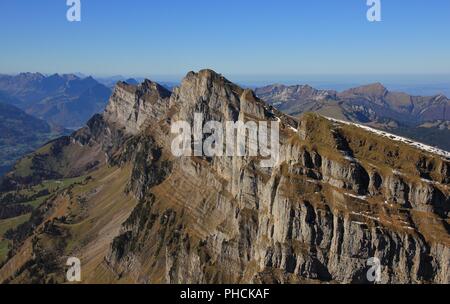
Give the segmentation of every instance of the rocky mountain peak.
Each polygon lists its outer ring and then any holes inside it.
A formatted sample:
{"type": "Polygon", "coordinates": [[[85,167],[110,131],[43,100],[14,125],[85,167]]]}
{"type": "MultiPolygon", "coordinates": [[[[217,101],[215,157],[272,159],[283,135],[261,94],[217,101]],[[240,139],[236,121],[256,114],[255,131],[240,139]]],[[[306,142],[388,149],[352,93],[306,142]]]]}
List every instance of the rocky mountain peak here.
{"type": "Polygon", "coordinates": [[[433,101],[436,102],[441,103],[445,103],[450,104],[450,99],[444,95],[443,94],[439,94],[435,96],[434,95],[433,101]]]}
{"type": "Polygon", "coordinates": [[[159,117],[167,109],[171,92],[160,85],[150,80],[146,80],[138,85],[132,85],[125,82],[118,82],[116,85],[105,111],[104,116],[109,123],[123,127],[127,133],[136,134],[140,132],[147,124],[149,120],[159,117]]]}
{"type": "Polygon", "coordinates": [[[340,95],[346,96],[349,95],[366,96],[374,98],[381,98],[387,95],[388,91],[386,87],[385,87],[380,83],[374,83],[372,84],[366,85],[355,88],[342,92],[340,95]]]}
{"type": "Polygon", "coordinates": [[[36,73],[26,72],[24,73],[20,73],[20,74],[16,76],[20,79],[31,81],[41,80],[42,79],[46,77],[42,74],[40,73],[36,73]]]}
{"type": "Polygon", "coordinates": [[[187,89],[195,87],[197,93],[203,94],[214,91],[216,89],[222,87],[226,90],[235,93],[239,95],[242,93],[243,89],[231,82],[222,75],[215,72],[215,71],[208,69],[204,69],[196,73],[191,71],[186,75],[181,84],[180,89],[181,90],[187,89]]]}
{"type": "Polygon", "coordinates": [[[155,94],[160,98],[166,98],[170,97],[171,93],[171,92],[159,84],[148,79],[145,79],[139,86],[138,84],[138,89],[141,93],[149,95],[155,94]]]}
{"type": "Polygon", "coordinates": [[[240,98],[244,90],[231,82],[221,75],[211,70],[202,70],[196,73],[190,71],[182,81],[180,86],[174,89],[171,101],[171,105],[179,109],[177,116],[178,119],[189,121],[192,119],[195,112],[201,112],[210,120],[216,120],[220,121],[227,120],[237,120],[240,109],[240,98]]]}

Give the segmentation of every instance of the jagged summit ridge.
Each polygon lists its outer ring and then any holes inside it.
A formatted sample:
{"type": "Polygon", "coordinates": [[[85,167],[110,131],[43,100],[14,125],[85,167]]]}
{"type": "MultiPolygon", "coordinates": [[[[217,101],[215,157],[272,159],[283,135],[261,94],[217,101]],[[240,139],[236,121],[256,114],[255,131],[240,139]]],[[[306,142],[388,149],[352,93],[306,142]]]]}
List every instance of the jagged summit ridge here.
{"type": "Polygon", "coordinates": [[[119,82],[116,86],[105,110],[104,115],[105,119],[111,123],[119,125],[125,129],[127,133],[137,134],[142,130],[148,120],[161,116],[168,107],[168,101],[172,93],[157,83],[149,80],[145,80],[140,85],[132,85],[125,82],[119,82]]]}
{"type": "Polygon", "coordinates": [[[189,72],[182,81],[180,86],[174,88],[172,93],[157,83],[147,79],[139,85],[131,85],[125,82],[119,82],[116,86],[104,114],[106,120],[124,127],[126,131],[132,134],[137,134],[147,127],[151,121],[164,119],[169,109],[173,109],[174,115],[173,119],[192,122],[194,113],[201,113],[205,116],[205,120],[226,121],[236,121],[244,118],[245,114],[263,120],[274,120],[276,116],[284,123],[295,128],[297,124],[296,120],[282,113],[258,98],[252,90],[242,88],[212,70],[205,69],[198,72],[189,72]]]}

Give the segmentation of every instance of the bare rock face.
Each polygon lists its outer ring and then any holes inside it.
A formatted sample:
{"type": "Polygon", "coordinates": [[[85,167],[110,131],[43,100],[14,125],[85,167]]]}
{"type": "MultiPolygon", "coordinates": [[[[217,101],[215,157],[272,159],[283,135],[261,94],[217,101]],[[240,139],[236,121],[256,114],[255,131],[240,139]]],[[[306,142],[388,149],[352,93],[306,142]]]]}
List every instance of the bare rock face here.
{"type": "Polygon", "coordinates": [[[298,120],[282,114],[256,97],[251,91],[242,89],[211,70],[189,73],[172,95],[150,81],[135,87],[119,83],[102,118],[106,127],[90,140],[105,142],[119,128],[124,134],[120,143],[108,145],[109,165],[132,168],[126,190],[139,200],[92,276],[91,282],[101,282],[107,268],[109,281],[144,283],[295,283],[302,282],[367,283],[368,259],[377,257],[381,263],[381,283],[450,283],[449,181],[449,160],[366,131],[355,126],[337,123],[314,114],[306,114],[298,120]],[[280,159],[274,167],[263,168],[259,157],[173,157],[170,148],[170,123],[177,120],[193,121],[195,112],[203,113],[205,120],[221,121],[254,120],[280,121],[280,159]]]}
{"type": "MultiPolygon", "coordinates": [[[[430,167],[427,173],[437,178],[428,181],[418,178],[418,173],[408,168],[405,172],[389,169],[387,160],[383,159],[386,151],[398,149],[397,144],[385,140],[382,147],[377,138],[373,140],[377,147],[370,156],[365,145],[356,144],[351,128],[334,124],[318,116],[305,116],[299,123],[265,105],[252,94],[243,90],[211,71],[188,74],[181,86],[174,91],[169,103],[179,111],[172,117],[192,121],[194,112],[202,112],[209,119],[221,121],[249,118],[269,120],[279,118],[283,126],[281,160],[278,166],[269,169],[260,167],[257,159],[248,157],[170,159],[171,171],[148,184],[137,183],[133,186],[141,199],[140,206],[124,226],[120,244],[113,245],[108,261],[121,277],[131,277],[140,282],[195,283],[223,283],[292,282],[313,281],[351,283],[367,282],[368,259],[376,256],[382,263],[382,283],[449,282],[449,261],[448,207],[449,203],[448,184],[442,183],[442,176],[438,166],[430,167]],[[443,234],[437,238],[427,229],[439,231],[443,234]]],[[[142,176],[155,163],[149,162],[146,167],[135,167],[134,177],[142,176]]],[[[424,157],[421,151],[408,151],[417,159],[424,157]]],[[[435,163],[448,164],[444,160],[428,155],[435,163]]]]}
{"type": "Polygon", "coordinates": [[[139,133],[144,127],[145,122],[156,117],[161,117],[168,104],[168,99],[171,94],[170,92],[158,84],[145,79],[141,85],[135,86],[122,82],[118,83],[107,107],[104,115],[106,120],[113,124],[117,123],[124,127],[127,132],[134,135],[139,133]]]}

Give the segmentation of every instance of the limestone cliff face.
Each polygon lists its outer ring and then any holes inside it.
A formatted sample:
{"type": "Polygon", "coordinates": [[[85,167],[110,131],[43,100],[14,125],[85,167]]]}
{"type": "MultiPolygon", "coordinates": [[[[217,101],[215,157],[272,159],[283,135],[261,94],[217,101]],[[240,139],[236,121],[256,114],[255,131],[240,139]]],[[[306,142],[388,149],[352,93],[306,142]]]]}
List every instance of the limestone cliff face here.
{"type": "Polygon", "coordinates": [[[138,134],[143,128],[146,121],[157,117],[161,117],[167,104],[167,100],[171,93],[160,85],[146,79],[141,85],[135,86],[122,82],[117,84],[104,114],[105,120],[113,124],[118,124],[126,129],[126,131],[132,134],[138,134]]]}
{"type": "MultiPolygon", "coordinates": [[[[375,257],[381,260],[381,283],[450,283],[450,251],[449,200],[450,160],[374,134],[355,126],[334,122],[315,114],[306,114],[298,120],[282,114],[258,98],[250,90],[244,90],[212,71],[206,70],[197,73],[191,72],[171,94],[149,80],[138,86],[118,84],[105,114],[92,119],[87,129],[76,134],[76,140],[85,145],[100,145],[107,154],[110,166],[131,168],[125,191],[139,202],[110,245],[103,259],[94,269],[89,282],[190,283],[287,283],[306,282],[365,283],[369,258],[375,257]],[[248,120],[280,121],[280,159],[273,168],[263,168],[259,157],[173,157],[170,148],[171,139],[170,124],[178,119],[192,122],[195,112],[203,113],[205,120],[227,121],[248,120]]],[[[80,243],[77,248],[89,256],[89,251],[80,243]]]]}
{"type": "MultiPolygon", "coordinates": [[[[378,257],[382,262],[382,283],[449,282],[450,245],[448,219],[449,206],[448,161],[351,127],[334,123],[315,115],[306,115],[299,121],[283,115],[211,70],[188,74],[181,86],[175,90],[170,100],[174,118],[192,121],[194,112],[202,112],[207,118],[220,121],[241,119],[270,120],[280,119],[282,123],[281,160],[273,169],[261,168],[257,158],[171,158],[166,147],[153,144],[140,148],[130,160],[135,163],[144,155],[152,156],[135,167],[130,187],[140,199],[139,205],[125,224],[121,235],[114,242],[107,262],[118,276],[141,282],[191,283],[281,282],[317,281],[347,283],[365,283],[369,257],[378,257]],[[425,161],[429,166],[420,166],[425,161]]],[[[157,131],[148,133],[158,137],[169,134],[157,131]]]]}

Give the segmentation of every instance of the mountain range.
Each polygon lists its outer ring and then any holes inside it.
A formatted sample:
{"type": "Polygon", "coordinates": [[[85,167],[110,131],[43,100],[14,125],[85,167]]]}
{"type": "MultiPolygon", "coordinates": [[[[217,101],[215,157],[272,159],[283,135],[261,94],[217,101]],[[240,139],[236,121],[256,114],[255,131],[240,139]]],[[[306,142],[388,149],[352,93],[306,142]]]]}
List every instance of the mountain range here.
{"type": "Polygon", "coordinates": [[[325,116],[352,122],[361,123],[414,139],[450,151],[450,100],[442,95],[428,97],[414,96],[398,92],[391,92],[380,83],[376,83],[339,92],[331,90],[319,90],[306,85],[289,86],[281,85],[272,85],[256,89],[256,94],[285,113],[296,116],[307,112],[315,112],[325,116]]]}
{"type": "Polygon", "coordinates": [[[75,75],[71,74],[62,75],[56,74],[48,76],[38,73],[23,73],[14,76],[6,75],[0,75],[0,98],[3,97],[3,102],[11,104],[38,118],[46,121],[50,124],[62,127],[76,129],[82,127],[89,118],[94,114],[103,111],[111,92],[109,88],[101,84],[91,77],[81,78],[75,75]]]}
{"type": "MultiPolygon", "coordinates": [[[[444,99],[414,99],[414,103],[427,104],[434,109],[423,112],[410,107],[406,98],[381,91],[379,85],[344,93],[318,92],[306,87],[292,90],[310,98],[305,104],[333,102],[332,109],[343,115],[336,119],[313,113],[305,113],[301,105],[293,116],[285,114],[256,96],[261,90],[244,89],[211,70],[188,73],[179,86],[170,91],[148,79],[136,86],[122,82],[116,85],[104,112],[93,116],[85,126],[71,135],[53,141],[19,161],[0,185],[0,208],[8,208],[3,213],[17,216],[13,224],[0,219],[0,227],[8,225],[0,239],[4,254],[0,268],[0,283],[64,283],[67,258],[76,256],[81,260],[83,283],[368,283],[369,260],[375,257],[380,260],[381,283],[450,283],[450,265],[450,153],[348,120],[361,120],[364,116],[349,116],[345,103],[338,101],[344,96],[368,108],[385,109],[390,114],[405,112],[421,124],[421,117],[434,118],[444,99]],[[208,157],[175,157],[171,151],[171,123],[178,121],[193,123],[195,112],[201,112],[208,121],[271,121],[280,123],[280,158],[273,168],[261,167],[261,157],[248,156],[208,157]]],[[[371,112],[356,111],[371,119],[371,112]]],[[[277,97],[271,102],[280,107],[277,97]]]]}

